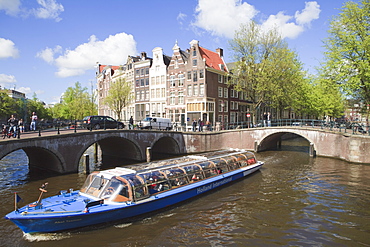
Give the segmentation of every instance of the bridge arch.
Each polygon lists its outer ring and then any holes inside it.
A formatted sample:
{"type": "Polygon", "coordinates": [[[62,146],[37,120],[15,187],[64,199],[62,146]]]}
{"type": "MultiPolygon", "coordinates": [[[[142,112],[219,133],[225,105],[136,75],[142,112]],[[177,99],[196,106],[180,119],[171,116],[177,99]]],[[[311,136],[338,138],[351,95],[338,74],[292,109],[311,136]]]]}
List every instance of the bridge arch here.
{"type": "Polygon", "coordinates": [[[29,168],[31,172],[34,168],[38,169],[51,171],[55,171],[59,173],[63,173],[66,171],[64,166],[63,165],[65,162],[63,156],[58,153],[54,152],[51,150],[43,147],[32,146],[28,146],[20,148],[26,153],[29,161],[29,168]]]}
{"type": "Polygon", "coordinates": [[[79,157],[81,157],[86,151],[92,145],[96,143],[99,145],[101,152],[103,165],[105,164],[109,166],[117,166],[128,163],[132,163],[132,161],[139,161],[143,160],[144,155],[139,146],[135,141],[136,140],[131,140],[123,137],[117,136],[107,136],[109,137],[104,136],[103,138],[96,140],[87,143],[86,147],[81,150],[79,157]]]}
{"type": "Polygon", "coordinates": [[[153,141],[152,150],[152,159],[160,159],[164,157],[165,156],[173,155],[177,155],[181,153],[180,146],[178,142],[173,138],[169,136],[163,136],[153,141]]]}
{"type": "Polygon", "coordinates": [[[278,131],[271,133],[265,133],[262,137],[259,143],[257,143],[257,147],[255,147],[255,151],[257,151],[257,152],[266,150],[271,149],[276,149],[281,147],[281,144],[283,136],[287,136],[289,139],[289,136],[294,137],[294,136],[303,138],[304,139],[308,142],[309,152],[311,156],[314,156],[316,152],[315,149],[316,151],[315,143],[311,140],[309,136],[304,135],[301,133],[293,130],[291,131],[278,131]]]}

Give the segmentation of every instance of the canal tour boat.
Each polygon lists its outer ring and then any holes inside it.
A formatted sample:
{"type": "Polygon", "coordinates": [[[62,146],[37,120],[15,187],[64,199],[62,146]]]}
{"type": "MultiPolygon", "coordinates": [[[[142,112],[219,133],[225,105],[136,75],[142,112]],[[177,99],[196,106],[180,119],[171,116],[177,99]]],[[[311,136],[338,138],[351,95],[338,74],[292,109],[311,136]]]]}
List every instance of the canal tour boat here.
{"type": "Polygon", "coordinates": [[[149,213],[182,202],[246,176],[260,169],[264,163],[256,160],[255,156],[252,152],[236,149],[230,149],[205,153],[158,161],[94,172],[88,175],[84,184],[79,191],[70,190],[61,192],[57,195],[42,199],[43,194],[47,192],[45,183],[40,189],[41,193],[38,200],[21,208],[17,209],[17,194],[15,201],[16,210],[6,215],[5,218],[10,220],[18,226],[24,233],[35,233],[56,232],[122,220],[149,213]]]}

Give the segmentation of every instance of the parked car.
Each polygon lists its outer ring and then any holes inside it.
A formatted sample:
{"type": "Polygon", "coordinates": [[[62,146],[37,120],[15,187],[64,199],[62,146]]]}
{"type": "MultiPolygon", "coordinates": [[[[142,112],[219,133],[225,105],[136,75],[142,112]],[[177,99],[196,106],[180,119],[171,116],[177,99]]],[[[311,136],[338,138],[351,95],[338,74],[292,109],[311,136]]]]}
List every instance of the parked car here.
{"type": "Polygon", "coordinates": [[[101,129],[113,129],[117,128],[122,129],[125,127],[124,123],[117,121],[111,117],[109,116],[88,116],[84,118],[82,122],[82,126],[83,128],[92,129],[96,129],[94,130],[101,129]]]}

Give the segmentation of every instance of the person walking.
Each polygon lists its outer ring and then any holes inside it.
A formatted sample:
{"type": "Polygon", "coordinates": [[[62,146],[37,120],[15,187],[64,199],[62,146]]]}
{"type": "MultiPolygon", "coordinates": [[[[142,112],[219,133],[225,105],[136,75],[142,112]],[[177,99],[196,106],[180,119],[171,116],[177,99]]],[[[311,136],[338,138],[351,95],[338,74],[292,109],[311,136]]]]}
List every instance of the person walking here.
{"type": "Polygon", "coordinates": [[[30,116],[31,120],[30,128],[31,132],[33,129],[35,132],[36,128],[36,125],[38,117],[37,116],[35,112],[33,112],[31,118],[30,116]]]}
{"type": "Polygon", "coordinates": [[[196,127],[197,125],[196,119],[194,119],[192,125],[192,129],[194,133],[196,131],[196,127]]]}
{"type": "Polygon", "coordinates": [[[129,120],[129,129],[133,129],[134,123],[133,116],[131,116],[129,120]]]}
{"type": "Polygon", "coordinates": [[[18,124],[19,130],[22,134],[24,131],[24,126],[23,119],[19,119],[18,124]]]}
{"type": "Polygon", "coordinates": [[[199,127],[198,131],[201,132],[203,131],[203,120],[202,122],[201,118],[199,118],[198,123],[198,129],[199,127]]]}
{"type": "Polygon", "coordinates": [[[263,126],[266,127],[267,127],[267,114],[265,111],[263,114],[263,126]]]}
{"type": "Polygon", "coordinates": [[[268,127],[271,127],[271,115],[269,111],[267,114],[267,121],[268,127]]]}

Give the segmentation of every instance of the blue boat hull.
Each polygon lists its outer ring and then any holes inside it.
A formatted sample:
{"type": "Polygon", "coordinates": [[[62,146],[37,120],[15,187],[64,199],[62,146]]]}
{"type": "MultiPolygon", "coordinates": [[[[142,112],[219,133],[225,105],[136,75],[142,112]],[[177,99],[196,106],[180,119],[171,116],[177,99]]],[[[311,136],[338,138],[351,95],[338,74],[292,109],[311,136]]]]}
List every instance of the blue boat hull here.
{"type": "Polygon", "coordinates": [[[237,180],[250,174],[260,169],[264,163],[260,162],[253,165],[245,167],[217,176],[193,183],[174,189],[160,193],[138,202],[115,204],[103,204],[91,207],[87,213],[82,210],[74,212],[56,213],[33,214],[23,215],[17,212],[10,213],[5,217],[13,222],[25,233],[44,232],[56,232],[100,224],[115,221],[127,219],[160,210],[195,197],[206,192],[211,191],[221,186],[237,180]]]}

